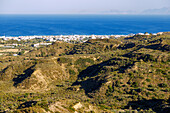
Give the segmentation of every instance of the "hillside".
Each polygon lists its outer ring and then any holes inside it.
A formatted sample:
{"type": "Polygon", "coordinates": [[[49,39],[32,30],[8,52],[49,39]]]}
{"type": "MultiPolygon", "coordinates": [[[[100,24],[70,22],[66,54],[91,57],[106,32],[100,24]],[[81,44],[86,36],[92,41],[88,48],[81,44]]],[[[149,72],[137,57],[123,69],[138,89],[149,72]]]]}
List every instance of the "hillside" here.
{"type": "Polygon", "coordinates": [[[14,57],[15,56],[7,57],[0,57],[0,112],[14,112],[18,113],[23,112],[45,112],[49,113],[56,112],[93,112],[97,113],[102,112],[147,112],[168,113],[170,110],[170,58],[170,33],[167,32],[159,36],[135,36],[126,38],[122,37],[117,39],[102,39],[90,40],[84,43],[72,44],[61,42],[56,42],[51,45],[33,50],[23,55],[14,57]]]}

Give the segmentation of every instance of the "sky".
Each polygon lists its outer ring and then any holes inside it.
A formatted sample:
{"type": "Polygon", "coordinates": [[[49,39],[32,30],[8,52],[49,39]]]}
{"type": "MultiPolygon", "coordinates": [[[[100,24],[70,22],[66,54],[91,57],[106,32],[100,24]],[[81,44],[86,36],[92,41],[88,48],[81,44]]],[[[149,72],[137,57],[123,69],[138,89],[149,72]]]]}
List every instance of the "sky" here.
{"type": "Polygon", "coordinates": [[[170,14],[170,0],[0,0],[0,14],[136,14],[153,13],[161,13],[170,14]]]}

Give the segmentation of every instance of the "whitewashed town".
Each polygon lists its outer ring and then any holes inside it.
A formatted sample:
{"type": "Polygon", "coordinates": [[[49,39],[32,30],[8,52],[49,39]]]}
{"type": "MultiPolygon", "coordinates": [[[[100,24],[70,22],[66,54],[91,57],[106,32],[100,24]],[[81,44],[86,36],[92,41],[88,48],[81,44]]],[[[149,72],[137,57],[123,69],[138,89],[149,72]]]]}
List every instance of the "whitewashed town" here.
{"type": "MultiPolygon", "coordinates": [[[[50,42],[61,41],[68,42],[68,43],[72,41],[86,42],[87,40],[92,39],[106,39],[115,38],[124,37],[128,37],[136,35],[151,35],[150,33],[146,33],[148,32],[144,33],[131,34],[127,35],[60,35],[52,36],[54,35],[48,36],[35,36],[37,35],[33,36],[20,36],[16,37],[8,36],[0,36],[0,39],[5,40],[15,40],[19,41],[24,40],[39,39],[42,39],[50,42]]],[[[164,33],[163,32],[159,32],[157,33],[153,33],[152,35],[160,35],[164,33]]]]}
{"type": "MultiPolygon", "coordinates": [[[[82,42],[84,42],[88,40],[89,39],[108,39],[112,37],[118,38],[121,37],[126,37],[131,35],[66,35],[52,36],[54,35],[48,36],[38,36],[34,35],[36,36],[20,36],[16,37],[6,36],[1,36],[0,38],[4,40],[15,40],[19,41],[24,40],[39,39],[43,39],[47,41],[53,42],[58,41],[62,41],[70,43],[68,42],[75,40],[82,42]]],[[[131,34],[132,37],[134,34],[131,34]]]]}

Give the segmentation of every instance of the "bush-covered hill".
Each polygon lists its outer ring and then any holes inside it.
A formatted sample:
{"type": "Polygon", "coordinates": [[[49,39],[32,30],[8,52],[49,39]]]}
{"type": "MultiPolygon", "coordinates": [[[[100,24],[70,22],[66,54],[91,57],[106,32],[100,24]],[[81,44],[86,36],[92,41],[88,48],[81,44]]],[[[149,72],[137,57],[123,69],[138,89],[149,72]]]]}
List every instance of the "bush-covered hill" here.
{"type": "Polygon", "coordinates": [[[0,111],[3,112],[59,112],[97,112],[95,113],[104,112],[149,112],[168,113],[170,110],[169,105],[170,97],[170,34],[164,33],[163,35],[157,36],[136,36],[127,38],[109,39],[102,39],[90,40],[85,43],[75,44],[71,44],[59,42],[56,42],[49,46],[37,49],[23,55],[15,57],[0,57],[0,111]]]}

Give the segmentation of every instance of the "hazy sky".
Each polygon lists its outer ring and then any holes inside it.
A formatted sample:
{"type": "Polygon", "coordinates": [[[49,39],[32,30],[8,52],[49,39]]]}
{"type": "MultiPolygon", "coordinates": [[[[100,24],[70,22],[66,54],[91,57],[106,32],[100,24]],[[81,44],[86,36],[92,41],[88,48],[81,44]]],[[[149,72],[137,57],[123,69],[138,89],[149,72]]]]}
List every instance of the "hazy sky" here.
{"type": "Polygon", "coordinates": [[[45,14],[70,14],[79,13],[77,14],[86,13],[103,13],[109,11],[133,11],[140,12],[147,9],[157,9],[166,7],[170,7],[170,0],[0,0],[0,14],[45,14]]]}

